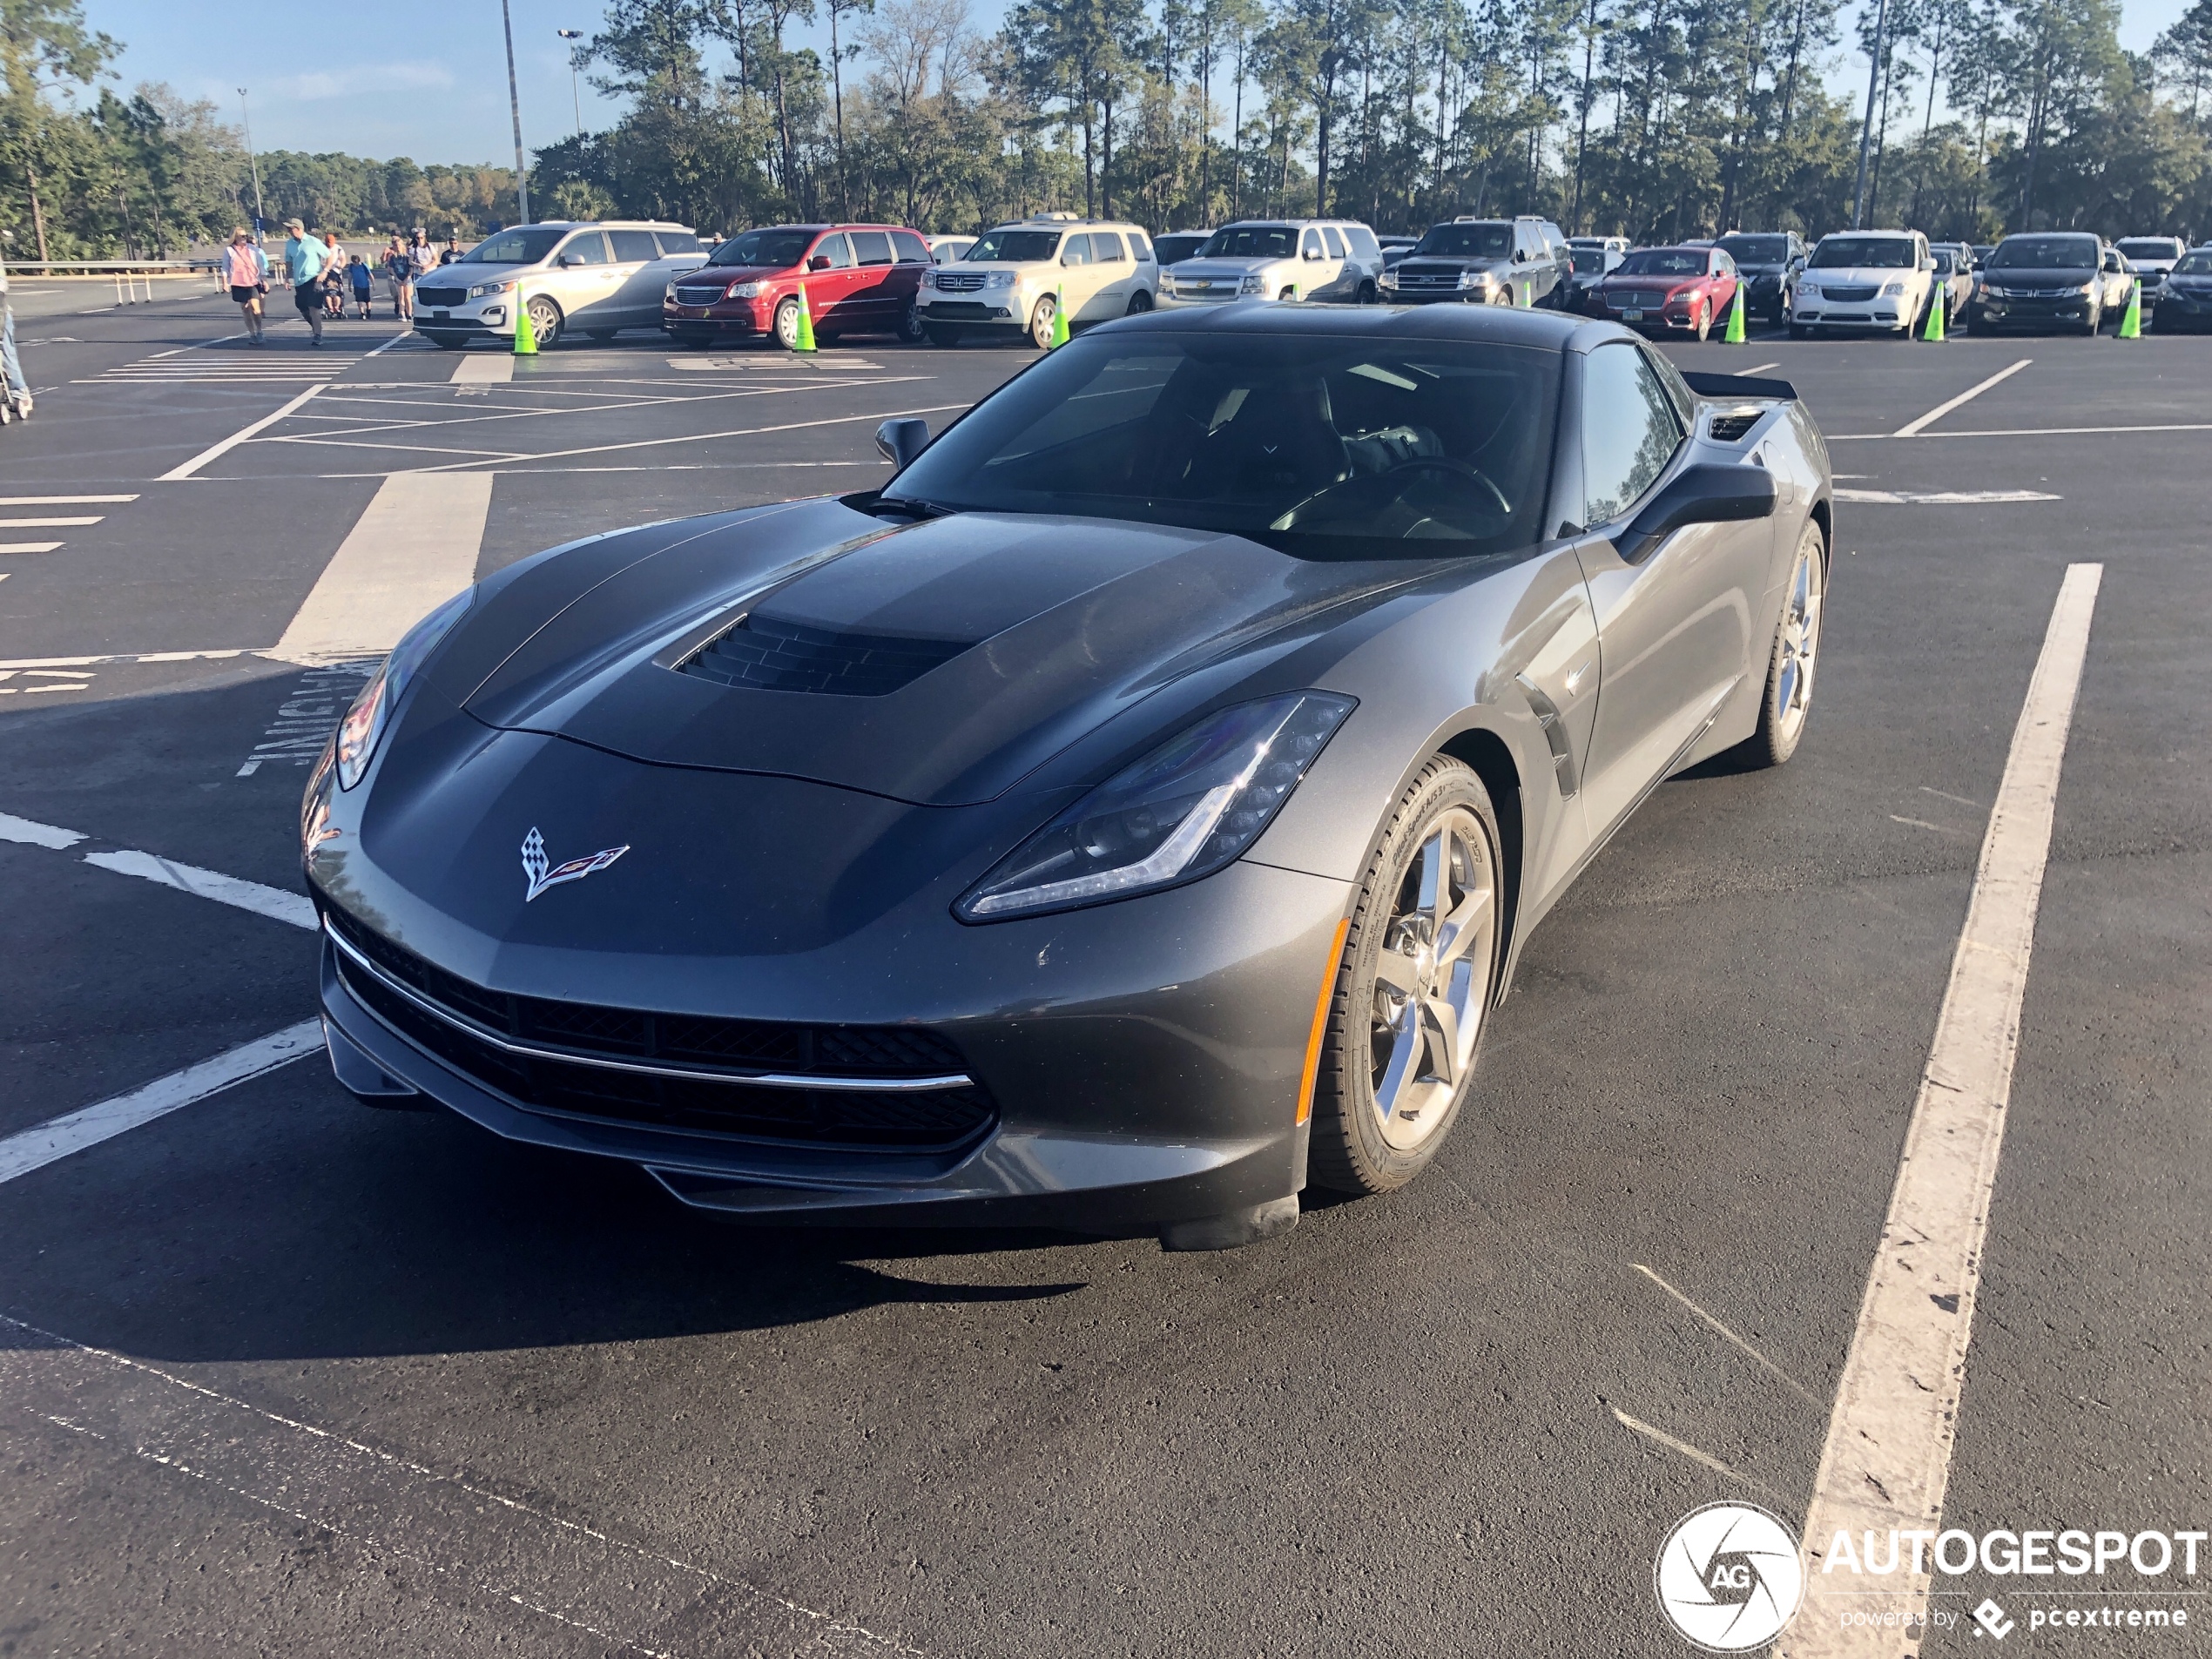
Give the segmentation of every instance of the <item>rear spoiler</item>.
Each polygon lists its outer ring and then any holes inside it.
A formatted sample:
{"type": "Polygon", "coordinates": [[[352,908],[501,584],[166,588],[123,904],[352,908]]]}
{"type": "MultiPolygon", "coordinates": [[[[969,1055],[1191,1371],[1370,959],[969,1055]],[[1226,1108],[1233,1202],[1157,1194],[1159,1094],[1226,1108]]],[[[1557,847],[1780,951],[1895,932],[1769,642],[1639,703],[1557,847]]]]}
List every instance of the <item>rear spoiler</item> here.
{"type": "Polygon", "coordinates": [[[1684,371],[1681,376],[1692,391],[1703,397],[1722,400],[1768,400],[1787,401],[1797,401],[1797,395],[1791,382],[1778,380],[1684,371]]]}

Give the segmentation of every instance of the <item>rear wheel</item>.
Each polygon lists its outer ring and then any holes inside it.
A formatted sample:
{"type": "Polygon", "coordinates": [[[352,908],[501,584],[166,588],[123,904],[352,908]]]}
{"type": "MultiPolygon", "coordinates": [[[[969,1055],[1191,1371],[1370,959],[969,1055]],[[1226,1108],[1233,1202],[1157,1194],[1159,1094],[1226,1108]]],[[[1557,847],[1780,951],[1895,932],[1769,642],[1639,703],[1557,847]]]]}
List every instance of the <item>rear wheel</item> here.
{"type": "Polygon", "coordinates": [[[1359,285],[1355,303],[1364,306],[1376,304],[1379,297],[1376,284],[1372,281],[1364,281],[1359,285]]]}
{"type": "Polygon", "coordinates": [[[1770,669],[1758,727],[1747,746],[1750,758],[1760,765],[1778,765],[1788,762],[1799,744],[1809,713],[1821,637],[1826,566],[1826,542],[1817,521],[1809,520],[1802,532],[1770,654],[1770,669]]]}
{"type": "Polygon", "coordinates": [[[1504,873],[1494,810],[1480,778],[1458,760],[1439,757],[1424,767],[1401,799],[1362,881],[1332,998],[1317,1082],[1309,1155],[1311,1180],[1320,1187],[1359,1196],[1391,1190],[1409,1182],[1435,1157],[1468,1094],[1501,959],[1501,908],[1504,873]]]}
{"type": "Polygon", "coordinates": [[[1155,307],[1151,293],[1139,287],[1130,296],[1125,312],[1127,315],[1140,315],[1150,312],[1155,307]]]}

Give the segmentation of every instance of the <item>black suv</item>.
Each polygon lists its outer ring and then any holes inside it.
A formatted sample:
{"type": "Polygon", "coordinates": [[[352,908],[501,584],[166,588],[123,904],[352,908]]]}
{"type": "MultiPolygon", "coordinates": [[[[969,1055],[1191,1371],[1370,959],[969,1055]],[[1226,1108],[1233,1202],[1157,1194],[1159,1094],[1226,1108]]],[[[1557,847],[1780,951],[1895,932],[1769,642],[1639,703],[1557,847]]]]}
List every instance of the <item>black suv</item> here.
{"type": "Polygon", "coordinates": [[[1386,303],[1426,303],[1438,300],[1556,307],[1564,304],[1570,258],[1563,233],[1552,222],[1531,216],[1509,220],[1463,218],[1433,226],[1411,253],[1382,275],[1378,287],[1386,303]]]}
{"type": "Polygon", "coordinates": [[[1748,233],[1738,232],[1722,237],[1716,245],[1730,254],[1744,285],[1747,310],[1777,325],[1785,320],[1797,280],[1805,263],[1806,249],[1797,233],[1748,233]]]}

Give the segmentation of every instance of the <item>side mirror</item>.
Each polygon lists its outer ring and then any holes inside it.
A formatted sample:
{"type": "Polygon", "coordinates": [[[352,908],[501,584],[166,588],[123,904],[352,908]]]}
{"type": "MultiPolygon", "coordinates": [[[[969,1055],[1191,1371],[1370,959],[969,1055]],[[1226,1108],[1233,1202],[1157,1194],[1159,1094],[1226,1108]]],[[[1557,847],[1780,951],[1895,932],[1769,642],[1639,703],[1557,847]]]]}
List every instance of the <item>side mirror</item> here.
{"type": "Polygon", "coordinates": [[[807,269],[811,272],[821,271],[830,268],[832,261],[827,254],[815,254],[807,260],[807,269]]]}
{"type": "Polygon", "coordinates": [[[561,268],[568,268],[580,265],[582,261],[578,256],[572,254],[563,254],[557,260],[557,266],[561,268]]]}
{"type": "Polygon", "coordinates": [[[1303,251],[1302,258],[1307,262],[1318,262],[1324,257],[1321,252],[1316,249],[1308,248],[1303,251]]]}
{"type": "Polygon", "coordinates": [[[876,430],[875,442],[880,454],[898,469],[903,469],[925,449],[931,439],[927,421],[919,418],[902,418],[884,421],[876,430]]]}
{"type": "Polygon", "coordinates": [[[1772,475],[1764,468],[1747,464],[1702,463],[1687,468],[1654,497],[1630,524],[1617,550],[1625,561],[1633,563],[1648,556],[1666,536],[1692,524],[1751,521],[1772,516],[1777,497],[1772,475]]]}

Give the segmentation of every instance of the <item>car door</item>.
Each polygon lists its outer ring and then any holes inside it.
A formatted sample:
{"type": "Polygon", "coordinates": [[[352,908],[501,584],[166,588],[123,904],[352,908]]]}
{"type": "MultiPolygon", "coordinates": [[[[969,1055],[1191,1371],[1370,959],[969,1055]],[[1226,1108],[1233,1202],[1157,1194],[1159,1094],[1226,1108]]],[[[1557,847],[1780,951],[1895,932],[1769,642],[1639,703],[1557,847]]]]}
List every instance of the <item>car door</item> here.
{"type": "Polygon", "coordinates": [[[604,233],[610,248],[612,270],[617,280],[617,290],[610,303],[612,314],[593,320],[601,327],[639,327],[657,325],[668,279],[653,233],[644,229],[610,229],[604,233]]]}
{"type": "Polygon", "coordinates": [[[1347,281],[1349,248],[1335,226],[1323,226],[1322,231],[1326,257],[1324,262],[1329,271],[1328,280],[1319,289],[1320,294],[1332,300],[1349,300],[1353,290],[1347,281]]]}
{"type": "Polygon", "coordinates": [[[579,327],[608,327],[619,284],[603,231],[593,229],[577,232],[563,243],[552,257],[547,284],[565,317],[579,327]]]}
{"type": "Polygon", "coordinates": [[[1715,308],[1713,314],[1716,320],[1726,320],[1733,306],[1739,280],[1732,256],[1724,250],[1715,249],[1711,253],[1710,266],[1714,274],[1713,293],[1715,308]]]}
{"type": "Polygon", "coordinates": [[[1122,236],[1116,232],[1092,232],[1089,237],[1092,290],[1076,318],[1085,322],[1108,320],[1125,314],[1136,269],[1122,236]]]}
{"type": "Polygon", "coordinates": [[[853,290],[847,300],[846,327],[888,331],[896,325],[891,280],[896,263],[889,233],[884,230],[854,229],[846,233],[854,254],[855,270],[853,290]]]}
{"type": "Polygon", "coordinates": [[[886,282],[893,302],[887,327],[900,327],[908,311],[919,299],[921,274],[934,264],[931,249],[918,233],[903,229],[890,232],[895,261],[894,271],[886,282]]]}
{"type": "Polygon", "coordinates": [[[1599,838],[1685,754],[1750,671],[1754,610],[1763,606],[1771,559],[1773,521],[1691,525],[1638,552],[1633,563],[1621,556],[1629,523],[1676,468],[1688,440],[1681,408],[1648,349],[1629,341],[1601,343],[1581,359],[1578,395],[1588,538],[1580,550],[1598,626],[1601,684],[1588,765],[1586,809],[1592,834],[1599,838]]]}
{"type": "Polygon", "coordinates": [[[1091,254],[1091,239],[1089,233],[1073,233],[1063,237],[1059,260],[1059,271],[1056,280],[1060,297],[1070,322],[1090,320],[1082,315],[1086,306],[1095,293],[1096,285],[1091,254]]]}
{"type": "Polygon", "coordinates": [[[833,232],[819,238],[808,255],[809,273],[805,283],[810,314],[818,326],[843,327],[847,314],[842,308],[852,296],[860,277],[848,239],[843,233],[833,232]]]}

